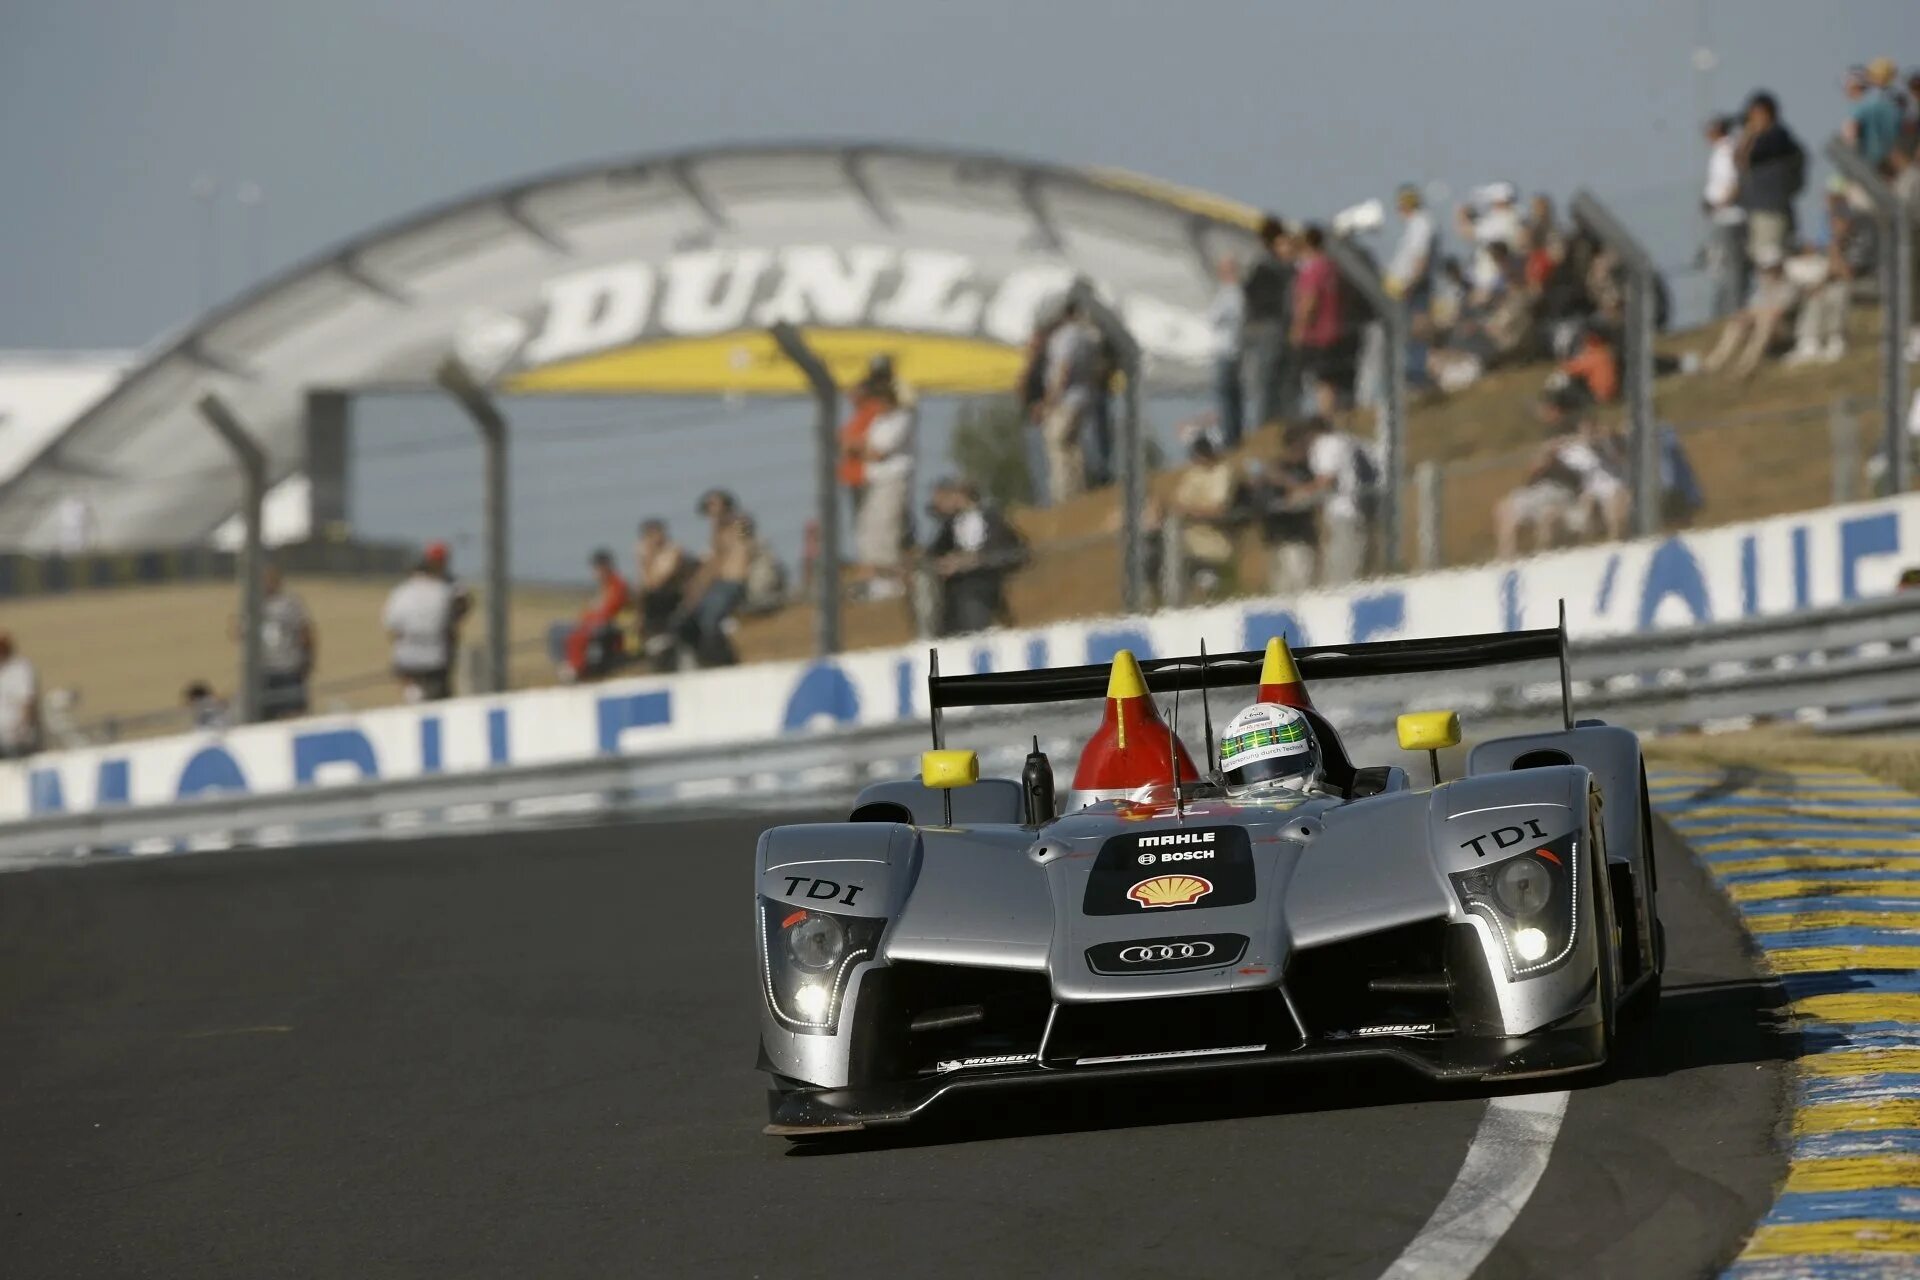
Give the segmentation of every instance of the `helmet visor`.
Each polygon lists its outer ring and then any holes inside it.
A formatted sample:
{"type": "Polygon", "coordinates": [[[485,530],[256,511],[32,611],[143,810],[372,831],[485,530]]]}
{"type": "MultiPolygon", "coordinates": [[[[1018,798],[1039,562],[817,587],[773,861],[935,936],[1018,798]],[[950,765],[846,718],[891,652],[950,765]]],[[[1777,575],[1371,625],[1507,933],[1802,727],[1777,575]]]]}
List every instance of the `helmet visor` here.
{"type": "Polygon", "coordinates": [[[1264,758],[1248,760],[1234,767],[1224,769],[1222,777],[1225,788],[1229,794],[1236,794],[1254,786],[1310,777],[1314,773],[1316,762],[1316,752],[1309,750],[1286,755],[1272,755],[1264,758]]]}

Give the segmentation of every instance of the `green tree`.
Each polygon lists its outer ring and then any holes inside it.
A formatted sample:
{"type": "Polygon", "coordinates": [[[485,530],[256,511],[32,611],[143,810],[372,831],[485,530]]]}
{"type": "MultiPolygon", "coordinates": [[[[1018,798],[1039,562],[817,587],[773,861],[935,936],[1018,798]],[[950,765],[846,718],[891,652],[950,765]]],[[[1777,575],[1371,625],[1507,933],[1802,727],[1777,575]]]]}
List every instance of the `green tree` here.
{"type": "Polygon", "coordinates": [[[958,416],[950,447],[952,460],[962,474],[978,487],[983,496],[1002,507],[1031,502],[1033,494],[1026,444],[1027,422],[1017,402],[1010,396],[965,403],[958,416]]]}

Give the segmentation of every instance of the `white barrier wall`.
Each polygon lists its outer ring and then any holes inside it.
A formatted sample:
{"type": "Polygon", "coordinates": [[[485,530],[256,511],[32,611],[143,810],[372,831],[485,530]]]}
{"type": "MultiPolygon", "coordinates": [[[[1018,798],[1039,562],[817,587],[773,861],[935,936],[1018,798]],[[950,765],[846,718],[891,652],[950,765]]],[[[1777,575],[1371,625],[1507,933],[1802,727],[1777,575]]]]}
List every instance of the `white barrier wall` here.
{"type": "MultiPolygon", "coordinates": [[[[755,741],[832,725],[884,723],[925,716],[926,647],[855,652],[827,661],[773,663],[729,670],[635,679],[184,735],[118,746],[61,752],[0,766],[0,822],[42,812],[87,810],[99,805],[160,803],[214,791],[268,792],[371,778],[398,779],[438,773],[755,741]]],[[[1903,566],[1920,564],[1920,494],[1653,540],[1568,551],[1515,563],[1371,582],[1290,601],[1255,600],[1129,619],[1107,619],[985,634],[940,644],[943,671],[1015,669],[1105,661],[1123,646],[1143,655],[1196,652],[1203,638],[1213,652],[1258,648],[1275,632],[1308,645],[1552,626],[1558,599],[1566,598],[1570,633],[1582,637],[1783,613],[1889,593],[1903,566]]]]}

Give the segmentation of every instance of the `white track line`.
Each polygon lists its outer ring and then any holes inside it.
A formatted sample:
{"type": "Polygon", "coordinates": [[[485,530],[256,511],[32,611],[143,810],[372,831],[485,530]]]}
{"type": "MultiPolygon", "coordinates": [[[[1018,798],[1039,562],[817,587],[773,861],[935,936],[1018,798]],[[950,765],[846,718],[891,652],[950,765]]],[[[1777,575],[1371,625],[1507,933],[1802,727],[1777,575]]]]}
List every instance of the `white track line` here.
{"type": "Polygon", "coordinates": [[[1547,1165],[1570,1098],[1568,1092],[1559,1092],[1492,1098],[1455,1181],[1420,1232],[1383,1275],[1383,1280],[1465,1280],[1480,1266],[1509,1228],[1530,1197],[1547,1165]]]}

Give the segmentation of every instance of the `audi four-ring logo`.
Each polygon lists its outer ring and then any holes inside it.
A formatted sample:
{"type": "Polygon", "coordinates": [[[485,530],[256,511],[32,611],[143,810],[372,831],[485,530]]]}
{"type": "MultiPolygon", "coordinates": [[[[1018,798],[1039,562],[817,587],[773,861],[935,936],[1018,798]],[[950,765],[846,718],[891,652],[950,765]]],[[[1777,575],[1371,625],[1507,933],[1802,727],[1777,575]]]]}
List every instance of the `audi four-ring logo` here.
{"type": "Polygon", "coordinates": [[[1215,946],[1209,942],[1201,941],[1169,944],[1135,945],[1122,949],[1118,955],[1119,962],[1131,964],[1161,962],[1173,960],[1191,960],[1207,958],[1215,954],[1215,946]]]}

